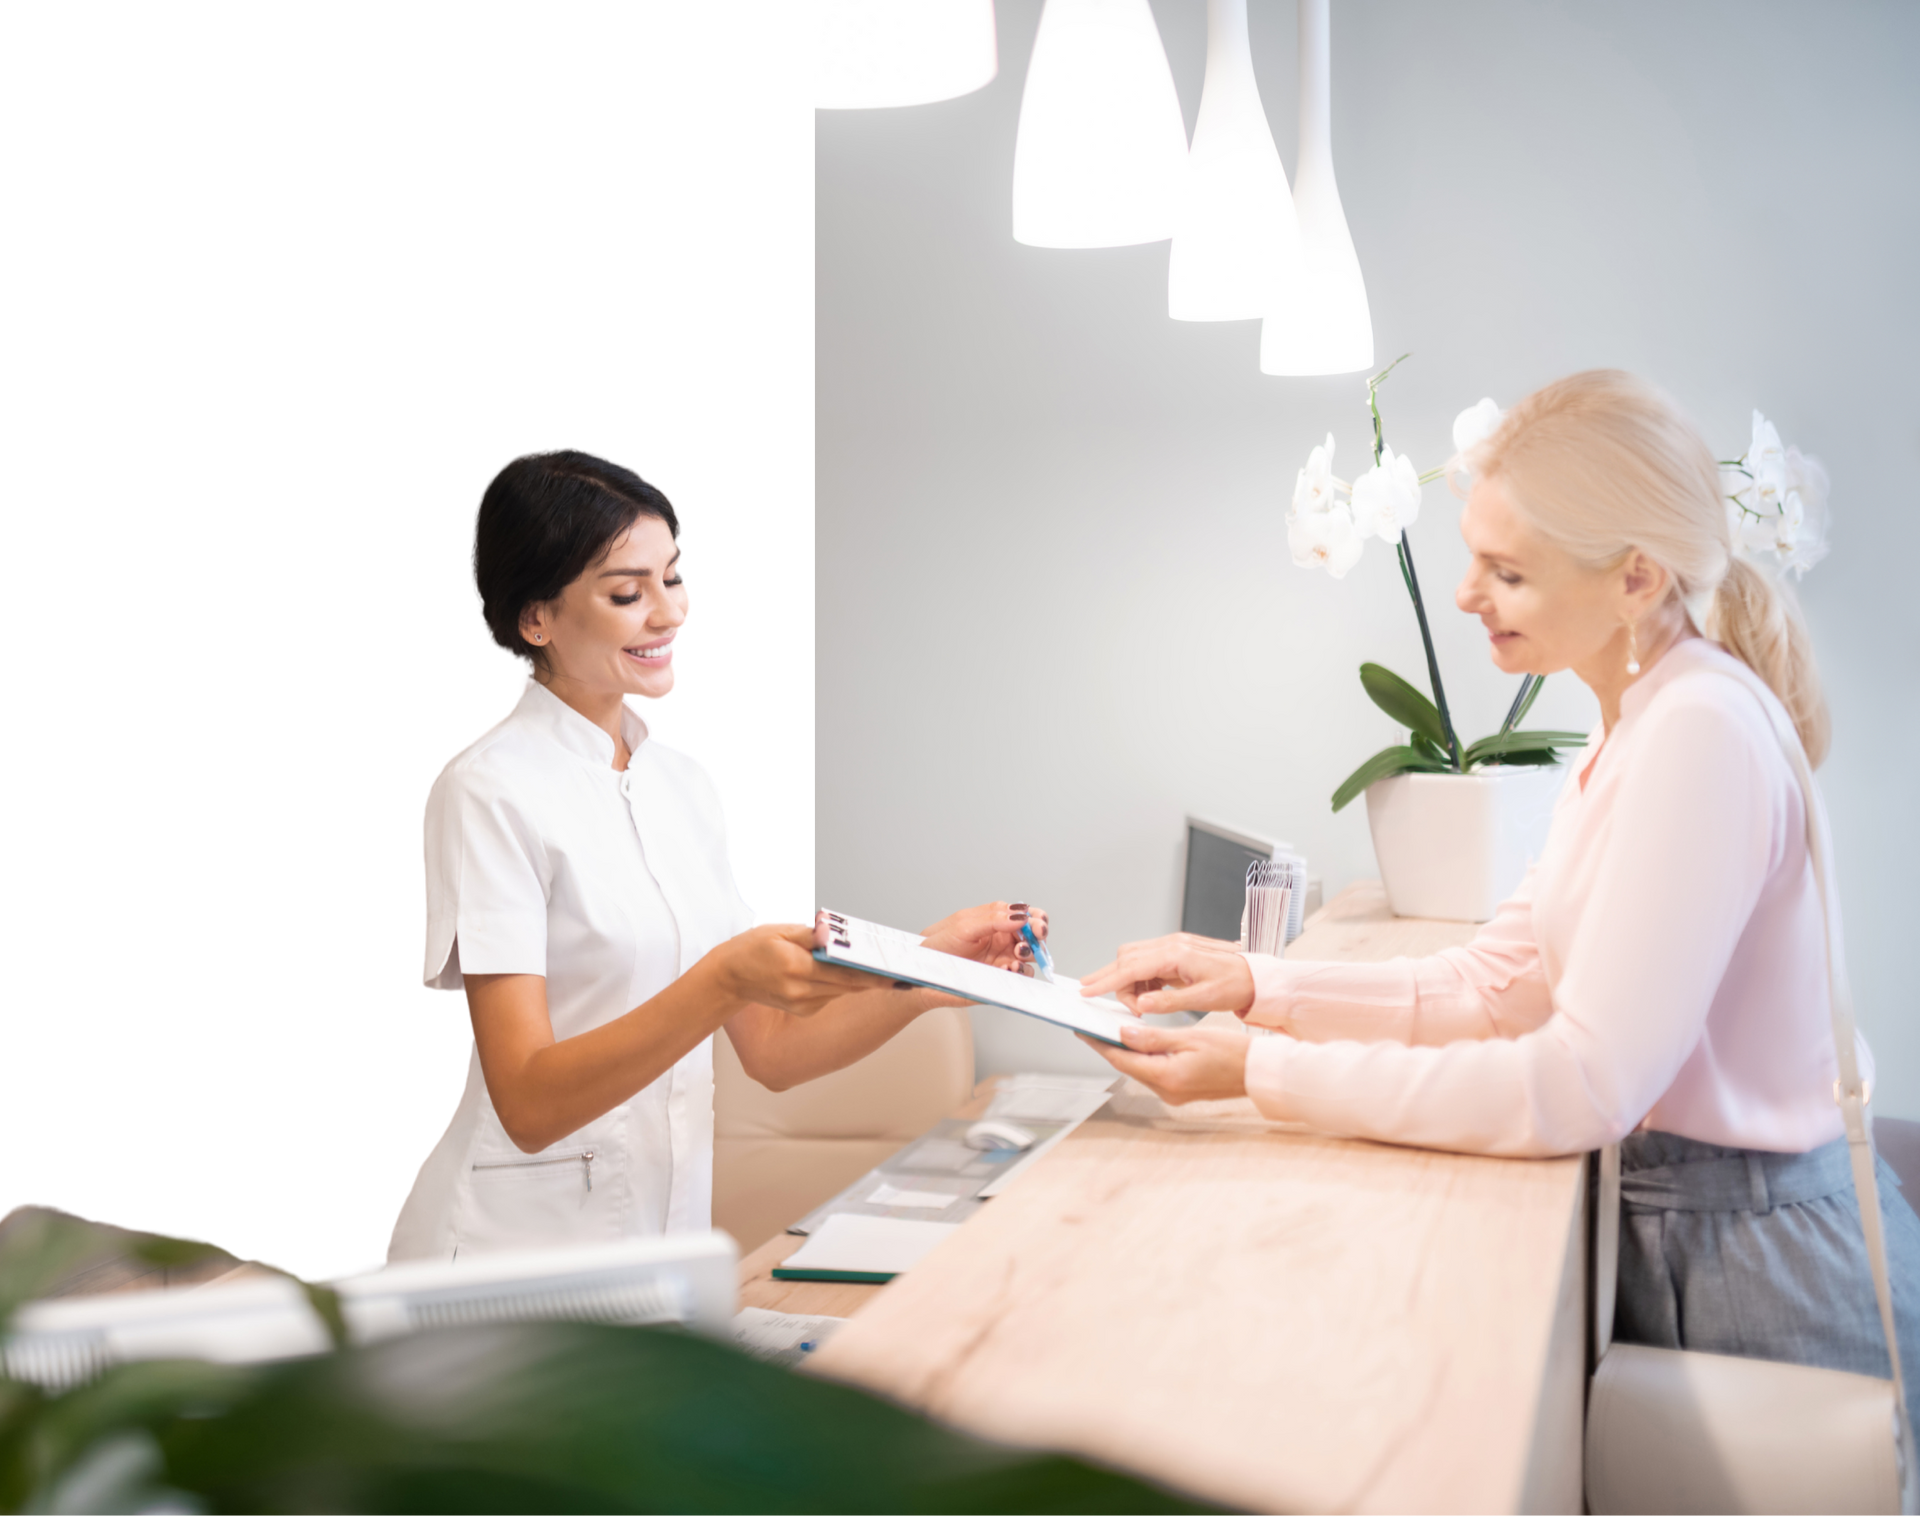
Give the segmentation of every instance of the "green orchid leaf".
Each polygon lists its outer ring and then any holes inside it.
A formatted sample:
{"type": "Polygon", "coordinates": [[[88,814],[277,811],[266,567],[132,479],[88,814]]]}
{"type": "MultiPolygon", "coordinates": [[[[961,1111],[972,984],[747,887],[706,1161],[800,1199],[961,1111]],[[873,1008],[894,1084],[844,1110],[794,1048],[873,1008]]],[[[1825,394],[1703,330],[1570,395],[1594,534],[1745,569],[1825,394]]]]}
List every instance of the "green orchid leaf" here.
{"type": "Polygon", "coordinates": [[[1561,762],[1562,756],[1557,749],[1527,749],[1501,753],[1492,762],[1508,766],[1531,765],[1551,765],[1561,762]]]}
{"type": "Polygon", "coordinates": [[[1580,747],[1586,744],[1588,737],[1587,733],[1559,730],[1533,729],[1506,733],[1500,736],[1500,743],[1518,748],[1533,747],[1580,747]]]}
{"type": "Polygon", "coordinates": [[[1506,730],[1510,732],[1518,728],[1532,708],[1544,686],[1545,680],[1541,677],[1534,680],[1512,721],[1507,724],[1506,730]]]}
{"type": "Polygon", "coordinates": [[[1410,733],[1411,746],[1431,760],[1447,768],[1451,768],[1451,762],[1447,753],[1443,748],[1420,733],[1410,733]]]}
{"type": "Polygon", "coordinates": [[[1497,733],[1469,745],[1464,755],[1464,761],[1468,766],[1495,756],[1503,757],[1525,750],[1584,746],[1587,735],[1572,732],[1536,730],[1497,733]]]}
{"type": "Polygon", "coordinates": [[[1376,753],[1349,776],[1332,796],[1332,810],[1337,813],[1374,782],[1403,772],[1451,772],[1450,765],[1427,758],[1417,749],[1410,746],[1394,746],[1376,753]]]}
{"type": "Polygon", "coordinates": [[[1365,663],[1360,668],[1361,681],[1367,693],[1377,706],[1399,725],[1429,740],[1444,752],[1448,746],[1447,736],[1436,706],[1428,697],[1402,678],[1377,664],[1365,663]]]}

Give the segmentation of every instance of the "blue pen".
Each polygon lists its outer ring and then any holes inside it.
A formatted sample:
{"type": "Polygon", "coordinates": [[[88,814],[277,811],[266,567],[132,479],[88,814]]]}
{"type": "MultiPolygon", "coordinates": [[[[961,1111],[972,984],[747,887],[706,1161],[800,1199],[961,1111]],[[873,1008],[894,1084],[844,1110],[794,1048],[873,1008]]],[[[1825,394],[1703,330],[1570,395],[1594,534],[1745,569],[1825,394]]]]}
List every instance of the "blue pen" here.
{"type": "Polygon", "coordinates": [[[1032,951],[1036,975],[1050,983],[1053,979],[1053,967],[1051,957],[1042,939],[1034,932],[1030,920],[1021,924],[1021,934],[1032,951]]]}

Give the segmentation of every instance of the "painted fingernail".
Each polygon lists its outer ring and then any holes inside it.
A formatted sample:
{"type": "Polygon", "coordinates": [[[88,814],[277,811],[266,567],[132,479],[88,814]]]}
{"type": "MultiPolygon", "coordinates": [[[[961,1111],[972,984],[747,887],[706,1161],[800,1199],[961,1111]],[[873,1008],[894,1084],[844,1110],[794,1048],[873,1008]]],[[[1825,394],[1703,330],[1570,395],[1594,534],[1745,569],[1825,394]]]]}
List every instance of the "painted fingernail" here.
{"type": "Polygon", "coordinates": [[[1030,960],[1033,956],[1032,950],[1024,941],[1015,946],[1016,956],[1023,960],[1030,960]]]}

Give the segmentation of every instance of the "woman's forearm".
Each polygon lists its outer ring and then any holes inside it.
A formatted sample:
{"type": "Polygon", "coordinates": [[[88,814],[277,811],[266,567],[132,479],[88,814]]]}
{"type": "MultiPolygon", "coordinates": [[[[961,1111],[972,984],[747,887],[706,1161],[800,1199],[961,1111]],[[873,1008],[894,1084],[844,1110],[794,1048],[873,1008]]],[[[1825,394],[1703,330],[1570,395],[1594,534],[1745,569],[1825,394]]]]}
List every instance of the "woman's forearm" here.
{"type": "Polygon", "coordinates": [[[763,1006],[748,1007],[728,1023],[726,1029],[747,1074],[759,1083],[778,1092],[846,1067],[873,1051],[933,1006],[956,1003],[938,993],[919,989],[880,989],[839,997],[812,1016],[798,1017],[763,1006]]]}
{"type": "Polygon", "coordinates": [[[544,978],[530,975],[470,976],[467,987],[483,1072],[494,1107],[509,1136],[523,1151],[536,1152],[595,1120],[659,1078],[742,1007],[705,959],[649,1000],[600,1028],[555,1041],[547,1013],[544,978]]]}
{"type": "Polygon", "coordinates": [[[536,1152],[601,1116],[651,1084],[720,1027],[750,1008],[769,1017],[802,1022],[851,996],[859,999],[873,977],[848,967],[817,963],[812,956],[813,929],[797,925],[762,925],[717,946],[654,997],[611,1022],[565,1040],[555,1040],[547,1007],[545,977],[527,974],[466,976],[466,987],[482,1069],[495,1110],[512,1140],[524,1151],[536,1152]]]}
{"type": "Polygon", "coordinates": [[[1531,877],[1465,945],[1420,958],[1398,958],[1381,963],[1318,962],[1247,955],[1255,983],[1255,999],[1245,1016],[1251,1024],[1275,1027],[1305,1042],[1384,1042],[1439,1046],[1462,1040],[1521,1036],[1545,1024],[1554,1009],[1531,919],[1531,877]]]}

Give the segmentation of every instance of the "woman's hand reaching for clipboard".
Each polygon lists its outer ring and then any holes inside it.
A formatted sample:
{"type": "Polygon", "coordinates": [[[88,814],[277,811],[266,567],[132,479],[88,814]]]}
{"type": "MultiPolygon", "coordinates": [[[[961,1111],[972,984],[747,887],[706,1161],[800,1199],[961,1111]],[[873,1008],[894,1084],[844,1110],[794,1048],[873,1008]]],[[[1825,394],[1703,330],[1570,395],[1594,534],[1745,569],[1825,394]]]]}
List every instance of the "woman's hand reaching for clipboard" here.
{"type": "Polygon", "coordinates": [[[1252,1004],[1256,987],[1244,956],[1233,943],[1180,932],[1156,939],[1122,945],[1114,962],[1085,977],[1080,984],[1083,996],[1112,995],[1140,1016],[1181,1011],[1228,1011],[1243,1015],[1252,1004]]]}
{"type": "MultiPolygon", "coordinates": [[[[1111,994],[1136,1013],[1146,1015],[1183,1011],[1229,1011],[1242,1015],[1253,1003],[1255,988],[1251,971],[1235,944],[1183,933],[1121,946],[1114,962],[1082,980],[1083,995],[1111,994]]],[[[1244,1096],[1248,1034],[1239,1027],[1128,1026],[1121,1029],[1124,1050],[1083,1038],[1087,1045],[1121,1072],[1141,1082],[1168,1104],[1244,1096]]]]}

